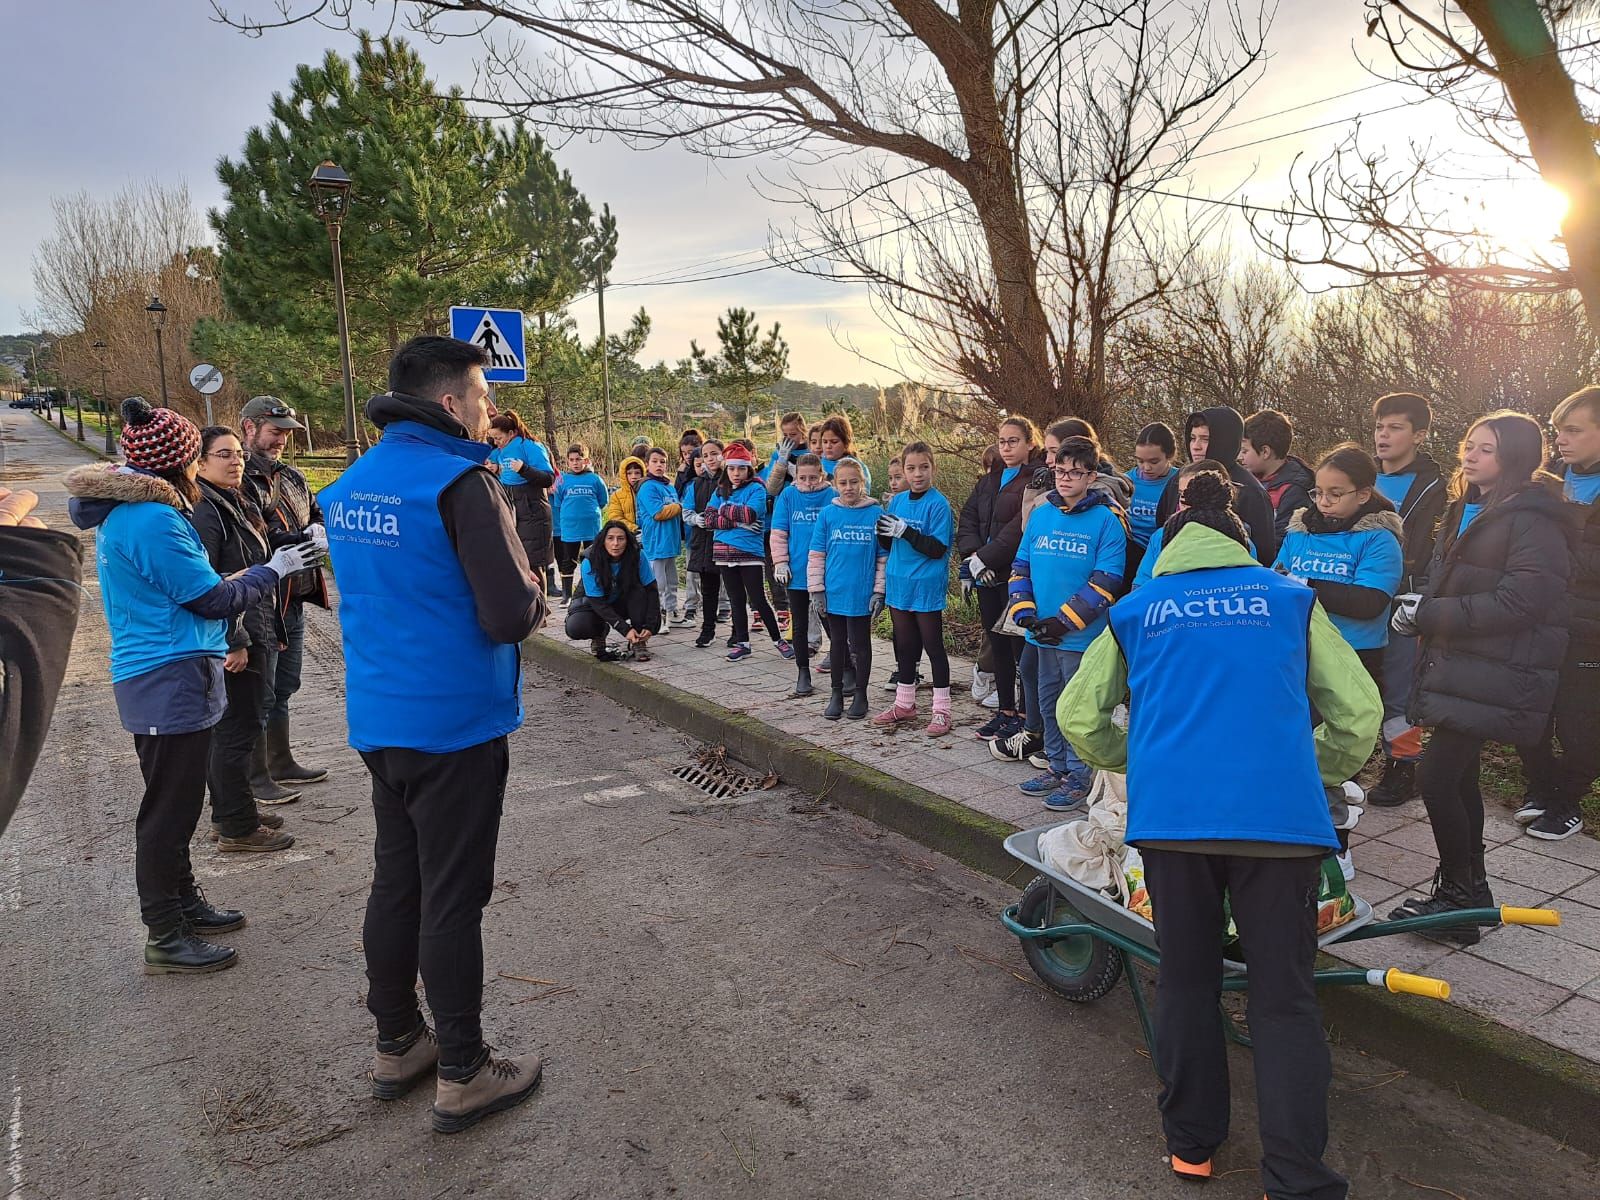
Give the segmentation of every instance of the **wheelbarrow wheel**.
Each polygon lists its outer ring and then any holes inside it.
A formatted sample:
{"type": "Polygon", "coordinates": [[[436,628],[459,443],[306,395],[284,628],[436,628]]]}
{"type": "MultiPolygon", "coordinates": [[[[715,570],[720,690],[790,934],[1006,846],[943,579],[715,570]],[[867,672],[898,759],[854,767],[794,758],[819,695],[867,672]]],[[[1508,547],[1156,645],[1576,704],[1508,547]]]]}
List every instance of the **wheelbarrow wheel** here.
{"type": "MultiPolygon", "coordinates": [[[[1024,952],[1037,977],[1069,1001],[1084,1003],[1096,1000],[1108,993],[1120,979],[1123,968],[1122,955],[1106,942],[1082,933],[1051,942],[1031,938],[1021,940],[1024,952]]],[[[1053,885],[1047,877],[1037,875],[1024,891],[1017,914],[1018,923],[1035,928],[1084,922],[1084,918],[1066,898],[1056,892],[1053,909],[1051,903],[1053,885]]]]}

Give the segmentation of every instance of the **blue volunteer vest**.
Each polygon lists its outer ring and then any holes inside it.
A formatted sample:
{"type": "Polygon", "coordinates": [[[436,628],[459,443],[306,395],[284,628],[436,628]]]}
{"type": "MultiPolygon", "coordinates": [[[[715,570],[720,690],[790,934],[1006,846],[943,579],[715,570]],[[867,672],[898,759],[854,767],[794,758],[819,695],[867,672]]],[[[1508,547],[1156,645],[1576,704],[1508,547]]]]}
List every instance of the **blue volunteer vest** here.
{"type": "Polygon", "coordinates": [[[388,425],[380,442],[319,494],[339,593],[350,744],[360,751],[399,747],[440,754],[476,745],[515,730],[522,722],[519,646],[491,642],[478,623],[474,597],[438,510],[440,493],[462,475],[485,461],[487,447],[407,420],[388,425]]]}
{"type": "Polygon", "coordinates": [[[1314,596],[1310,589],[1256,565],[1164,574],[1121,600],[1110,609],[1110,625],[1127,662],[1130,699],[1127,842],[1237,840],[1338,848],[1316,760],[1307,688],[1308,630],[1314,596]]]}

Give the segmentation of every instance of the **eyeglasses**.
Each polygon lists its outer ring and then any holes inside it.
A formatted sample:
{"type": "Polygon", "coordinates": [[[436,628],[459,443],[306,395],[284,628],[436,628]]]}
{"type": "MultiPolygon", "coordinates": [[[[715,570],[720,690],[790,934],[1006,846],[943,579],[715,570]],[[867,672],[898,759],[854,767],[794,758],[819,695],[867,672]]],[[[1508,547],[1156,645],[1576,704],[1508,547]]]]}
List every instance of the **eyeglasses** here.
{"type": "Polygon", "coordinates": [[[242,459],[246,457],[244,450],[225,449],[208,452],[207,457],[215,458],[225,460],[242,459]]]}
{"type": "Polygon", "coordinates": [[[1309,496],[1314,502],[1326,499],[1333,503],[1337,503],[1354,494],[1355,489],[1349,490],[1339,490],[1314,488],[1309,491],[1309,496]]]}
{"type": "Polygon", "coordinates": [[[1025,439],[1021,437],[1013,437],[1011,438],[1001,438],[997,440],[997,445],[1004,448],[1015,448],[1025,444],[1025,439]]]}
{"type": "Polygon", "coordinates": [[[1094,474],[1090,470],[1079,468],[1058,467],[1054,469],[1055,478],[1075,482],[1088,478],[1094,474]]]}

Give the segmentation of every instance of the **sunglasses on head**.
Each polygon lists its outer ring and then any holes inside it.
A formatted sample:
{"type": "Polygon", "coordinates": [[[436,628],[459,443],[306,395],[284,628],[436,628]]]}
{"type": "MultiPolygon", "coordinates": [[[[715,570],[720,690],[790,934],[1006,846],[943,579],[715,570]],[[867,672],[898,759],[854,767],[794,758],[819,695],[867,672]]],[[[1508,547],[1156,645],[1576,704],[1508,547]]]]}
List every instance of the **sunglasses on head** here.
{"type": "Polygon", "coordinates": [[[258,415],[272,417],[297,417],[296,409],[280,403],[263,409],[258,415]]]}

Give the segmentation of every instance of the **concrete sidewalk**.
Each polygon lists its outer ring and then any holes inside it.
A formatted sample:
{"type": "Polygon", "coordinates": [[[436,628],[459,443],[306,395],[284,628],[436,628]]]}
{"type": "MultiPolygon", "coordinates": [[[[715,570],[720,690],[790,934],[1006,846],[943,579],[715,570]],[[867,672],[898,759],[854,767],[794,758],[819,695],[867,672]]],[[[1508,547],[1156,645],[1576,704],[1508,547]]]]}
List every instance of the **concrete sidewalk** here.
{"type": "MultiPolygon", "coordinates": [[[[1504,806],[1491,799],[1486,821],[1487,861],[1497,903],[1559,908],[1564,924],[1554,929],[1519,928],[1490,931],[1475,948],[1451,948],[1411,934],[1338,947],[1338,956],[1363,967],[1394,966],[1447,979],[1453,988],[1452,1004],[1497,1025],[1600,1065],[1600,842],[1583,834],[1554,844],[1525,837],[1504,806]]],[[[681,692],[692,709],[694,697],[734,711],[812,746],[849,759],[1012,827],[1048,825],[1055,817],[1015,786],[1036,771],[1026,764],[998,762],[973,732],[992,714],[969,699],[972,662],[952,657],[955,729],[948,737],[928,738],[922,732],[932,695],[925,685],[918,694],[924,720],[886,732],[865,721],[825,721],[820,714],[827,697],[828,676],[815,675],[819,694],[806,700],[789,698],[795,670],[758,634],[753,656],[737,663],[726,662],[726,623],[711,647],[694,647],[695,629],[676,629],[651,641],[652,661],[617,663],[605,671],[637,674],[681,692]]],[[[1368,809],[1351,842],[1358,874],[1352,887],[1381,913],[1431,879],[1438,862],[1432,834],[1419,800],[1397,810],[1368,809]]],[[[888,643],[876,642],[870,694],[873,714],[888,706],[893,696],[879,686],[894,667],[888,643]]],[[[588,645],[569,642],[560,630],[563,609],[557,608],[543,639],[587,653],[588,645]]],[[[671,722],[649,693],[635,695],[635,706],[671,722]]]]}

